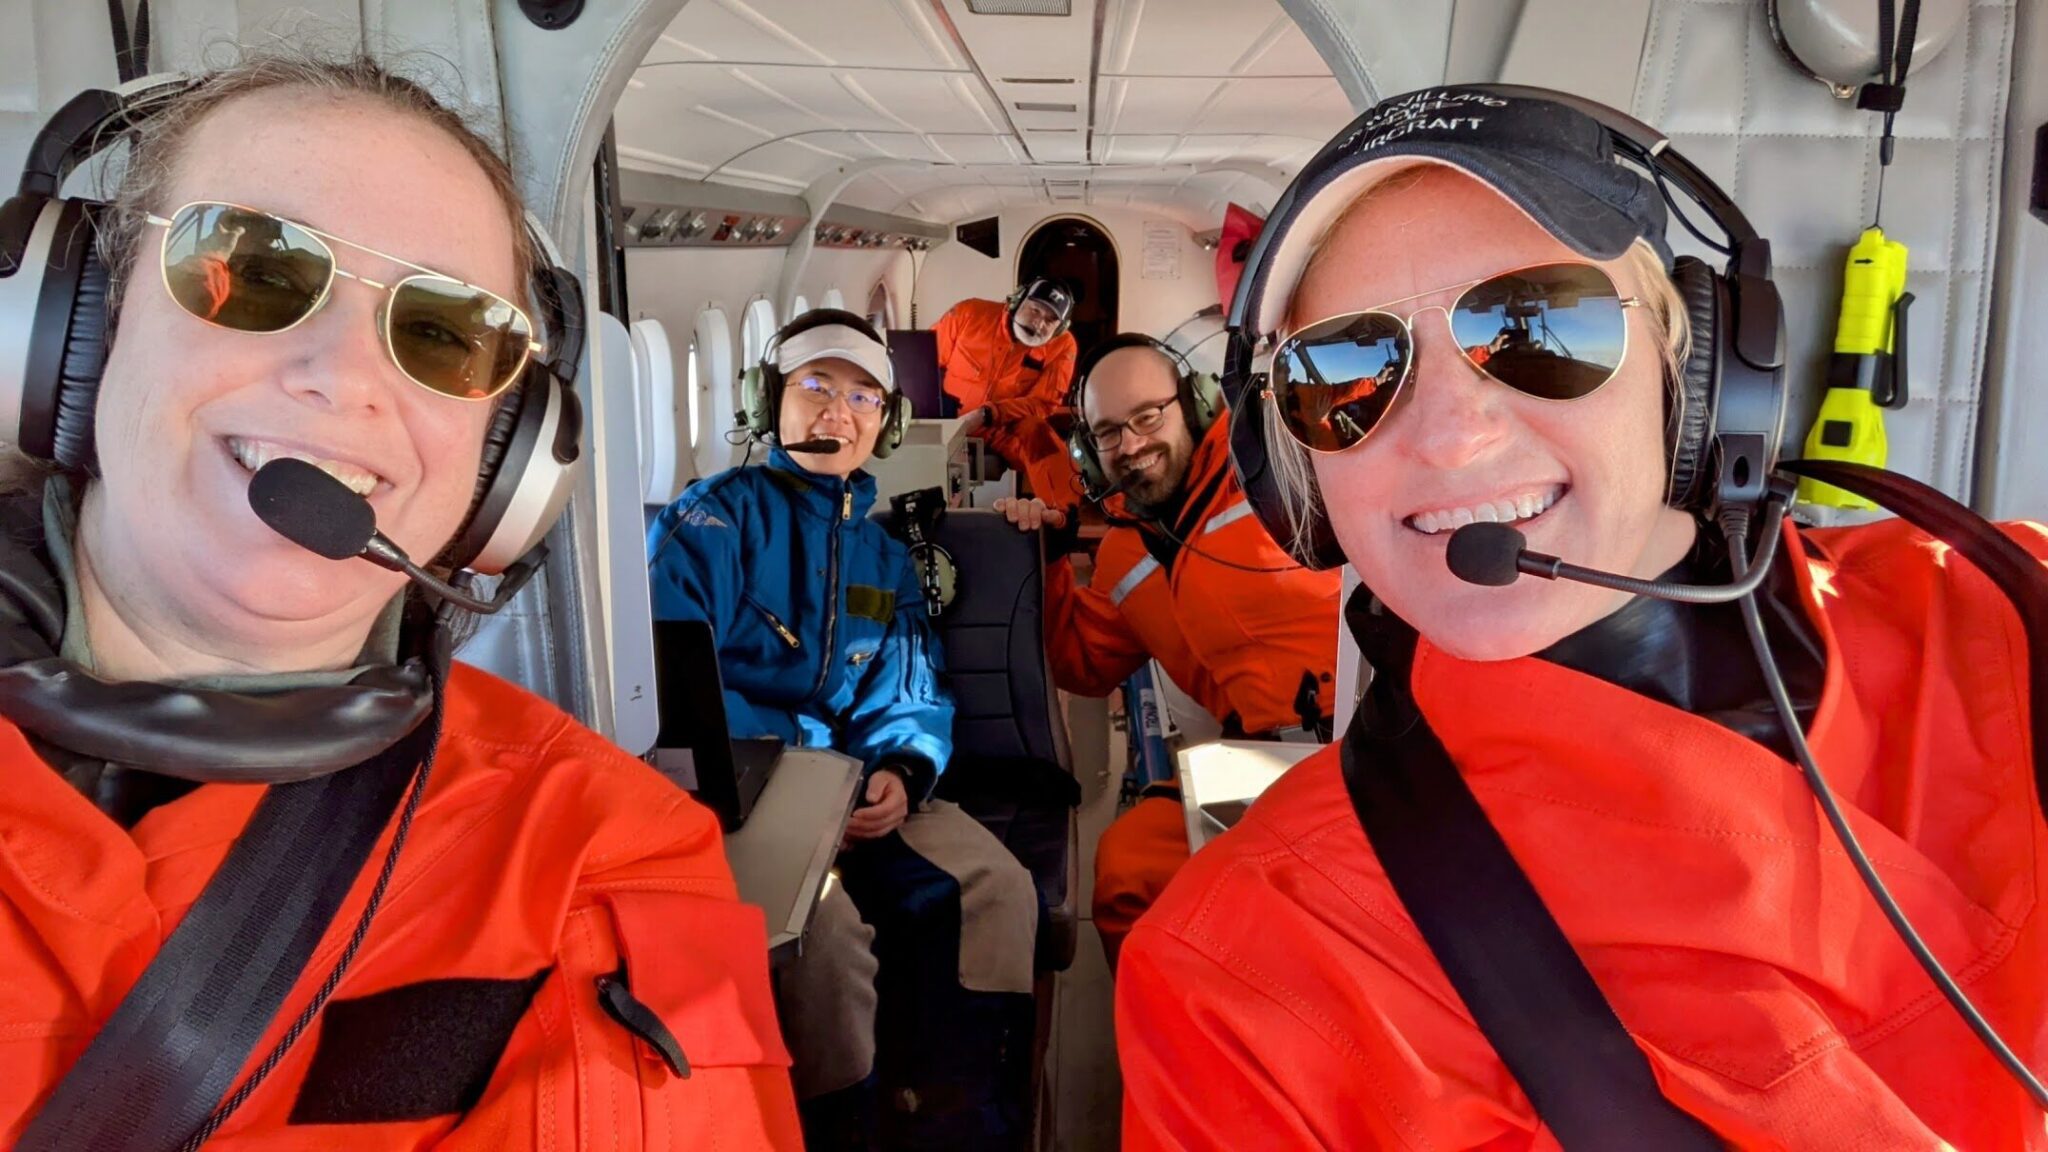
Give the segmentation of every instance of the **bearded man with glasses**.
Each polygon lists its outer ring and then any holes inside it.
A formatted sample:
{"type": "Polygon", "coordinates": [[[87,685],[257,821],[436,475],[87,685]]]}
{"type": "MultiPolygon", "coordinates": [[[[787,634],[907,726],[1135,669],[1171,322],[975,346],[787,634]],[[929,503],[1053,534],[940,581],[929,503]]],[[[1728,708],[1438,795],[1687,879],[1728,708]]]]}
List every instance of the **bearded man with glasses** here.
{"type": "MultiPolygon", "coordinates": [[[[1072,443],[1087,486],[1110,520],[1088,586],[1080,586],[1071,560],[1055,561],[1047,572],[1047,639],[1056,683],[1066,692],[1106,696],[1148,660],[1154,660],[1234,737],[1327,740],[1337,643],[1339,576],[1304,569],[1259,527],[1230,468],[1228,415],[1202,399],[1199,379],[1179,357],[1150,336],[1123,333],[1096,347],[1081,366],[1074,393],[1080,420],[1072,443]]],[[[1106,831],[1097,847],[1093,917],[1113,967],[1123,938],[1190,855],[1177,788],[1156,784],[1106,831]]],[[[1065,511],[1034,499],[998,501],[996,507],[1022,530],[1054,529],[1054,553],[1073,548],[1079,522],[1065,511]]]]}

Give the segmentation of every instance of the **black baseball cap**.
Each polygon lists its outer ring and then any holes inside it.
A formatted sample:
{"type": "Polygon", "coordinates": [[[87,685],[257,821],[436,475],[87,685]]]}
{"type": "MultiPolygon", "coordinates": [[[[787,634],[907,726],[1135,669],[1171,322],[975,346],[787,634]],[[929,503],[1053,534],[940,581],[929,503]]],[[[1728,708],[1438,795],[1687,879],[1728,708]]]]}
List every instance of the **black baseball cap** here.
{"type": "Polygon", "coordinates": [[[1495,189],[1556,238],[1590,260],[1620,257],[1638,237],[1650,242],[1669,270],[1673,257],[1665,236],[1666,210],[1662,193],[1646,174],[1617,157],[1607,128],[1587,113],[1559,101],[1489,86],[1442,86],[1388,98],[1364,112],[1308,162],[1268,218],[1233,306],[1231,326],[1256,339],[1274,332],[1315,248],[1342,212],[1370,187],[1397,173],[1433,163],[1456,169],[1495,189]]]}
{"type": "Polygon", "coordinates": [[[1026,301],[1038,301],[1048,306],[1060,320],[1064,321],[1071,316],[1075,302],[1073,292],[1060,281],[1044,277],[1037,277],[1027,282],[1018,289],[1017,298],[1019,304],[1026,301]]]}

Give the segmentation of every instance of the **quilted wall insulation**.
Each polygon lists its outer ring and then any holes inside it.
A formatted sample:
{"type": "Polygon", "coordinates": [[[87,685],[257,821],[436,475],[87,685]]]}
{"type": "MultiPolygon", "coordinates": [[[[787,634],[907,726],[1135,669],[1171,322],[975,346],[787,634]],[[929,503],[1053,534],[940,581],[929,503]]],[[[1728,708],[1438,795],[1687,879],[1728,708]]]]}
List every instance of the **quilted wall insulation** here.
{"type": "MultiPolygon", "coordinates": [[[[1634,114],[1668,133],[1674,145],[1723,185],[1773,246],[1777,280],[1785,298],[1796,432],[1801,438],[1821,393],[1833,339],[1846,251],[1877,210],[1879,116],[1839,99],[1789,66],[1772,41],[1762,0],[1655,0],[1634,100],[1634,114]]],[[[1962,27],[1946,49],[1912,74],[1895,130],[1897,153],[1885,186],[1882,222],[1889,236],[1910,247],[1909,405],[1888,417],[1890,466],[1969,500],[1979,420],[1999,199],[2006,105],[2017,0],[1975,0],[1962,27]]],[[[1674,225],[1676,249],[1711,256],[1674,225]]]]}

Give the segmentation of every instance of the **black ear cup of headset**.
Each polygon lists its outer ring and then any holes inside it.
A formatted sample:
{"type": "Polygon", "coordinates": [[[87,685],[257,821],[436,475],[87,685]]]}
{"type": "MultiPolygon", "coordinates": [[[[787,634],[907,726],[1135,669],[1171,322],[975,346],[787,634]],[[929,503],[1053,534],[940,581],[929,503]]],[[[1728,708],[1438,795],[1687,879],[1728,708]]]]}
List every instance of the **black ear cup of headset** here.
{"type": "MultiPolygon", "coordinates": [[[[31,457],[75,473],[93,474],[97,465],[93,434],[98,389],[108,356],[110,278],[96,246],[102,202],[59,196],[65,178],[92,155],[125,139],[125,131],[204,80],[144,80],[123,93],[88,89],[60,108],[32,143],[18,194],[0,208],[0,438],[31,457]]],[[[572,386],[583,346],[583,296],[576,278],[562,267],[545,234],[529,216],[526,225],[544,259],[530,287],[548,349],[497,402],[487,433],[472,512],[443,560],[486,576],[503,572],[535,547],[558,517],[572,490],[579,460],[582,410],[572,386]]]]}
{"type": "MultiPolygon", "coordinates": [[[[779,435],[779,412],[785,381],[775,362],[775,354],[784,340],[811,329],[835,324],[852,328],[886,347],[886,343],[868,320],[845,310],[816,308],[793,319],[770,339],[759,362],[742,373],[737,418],[739,426],[756,440],[779,435]]],[[[910,400],[898,390],[890,387],[872,456],[878,459],[889,457],[902,443],[914,414],[910,400]]]]}
{"type": "Polygon", "coordinates": [[[1068,405],[1075,415],[1074,424],[1066,439],[1068,453],[1081,477],[1084,496],[1096,504],[1107,498],[1114,486],[1108,480],[1096,446],[1090,441],[1082,412],[1089,375],[1102,360],[1115,351],[1137,347],[1151,348],[1174,363],[1177,375],[1177,400],[1193,440],[1199,443],[1225,408],[1222,384],[1214,374],[1197,372],[1183,354],[1156,338],[1141,334],[1122,334],[1096,344],[1078,366],[1069,392],[1068,405]]]}
{"type": "MultiPolygon", "coordinates": [[[[1726,237],[1727,266],[1720,271],[1693,257],[1678,257],[1671,272],[1691,325],[1689,354],[1668,383],[1669,505],[1705,516],[1729,505],[1758,507],[1784,441],[1786,406],[1783,303],[1771,278],[1770,247],[1726,194],[1654,129],[1612,108],[1566,93],[1515,85],[1457,85],[1458,90],[1563,104],[1601,125],[1617,155],[1652,174],[1675,214],[1686,219],[1671,190],[1683,193],[1726,237]]],[[[1346,562],[1316,492],[1298,540],[1267,447],[1265,379],[1257,364],[1261,334],[1247,331],[1247,318],[1279,232],[1303,199],[1334,177],[1328,166],[1312,160],[1276,205],[1249,258],[1229,310],[1229,342],[1222,386],[1232,412],[1231,445],[1233,466],[1255,512],[1276,540],[1294,543],[1308,567],[1336,568],[1346,562]]],[[[1369,108],[1339,140],[1351,135],[1374,112],[1369,108]]]]}

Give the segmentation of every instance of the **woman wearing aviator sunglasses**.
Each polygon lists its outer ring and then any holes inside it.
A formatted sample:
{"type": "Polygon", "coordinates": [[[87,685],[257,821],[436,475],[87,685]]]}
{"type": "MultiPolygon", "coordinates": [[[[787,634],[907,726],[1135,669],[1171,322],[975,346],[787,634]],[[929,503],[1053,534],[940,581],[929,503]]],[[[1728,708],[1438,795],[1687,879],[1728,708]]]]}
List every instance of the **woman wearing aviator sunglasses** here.
{"type": "MultiPolygon", "coordinates": [[[[124,184],[99,214],[112,338],[84,431],[93,447],[0,502],[4,629],[0,884],[0,1145],[28,1148],[195,1146],[209,1139],[263,1147],[641,1147],[644,1131],[663,1131],[663,1147],[797,1147],[801,1139],[769,990],[761,912],[738,903],[714,817],[650,769],[526,691],[446,659],[456,621],[407,595],[405,578],[359,559],[328,560],[274,532],[251,508],[252,475],[280,457],[306,460],[367,500],[379,529],[411,557],[487,567],[463,550],[486,509],[522,404],[570,419],[558,372],[527,367],[544,348],[527,308],[561,297],[564,274],[540,263],[510,169],[459,115],[367,59],[330,63],[268,57],[217,73],[150,104],[131,134],[124,184]]],[[[91,387],[98,364],[67,356],[63,388],[91,387]]]]}
{"type": "MultiPolygon", "coordinates": [[[[1288,773],[1229,834],[1195,857],[1123,947],[1117,1018],[1128,1148],[2045,1148],[2040,1112],[1936,993],[1832,837],[1800,775],[1735,607],[1688,608],[1562,581],[1468,584],[1446,565],[1449,536],[1473,522],[1511,522],[1535,549],[1611,572],[1704,585],[1730,579],[1719,535],[1675,489],[1671,430],[1698,419],[1676,388],[1696,340],[1664,238],[1665,204],[1649,178],[1617,161],[1605,129],[1579,109],[1524,93],[1447,87],[1374,108],[1303,171],[1246,269],[1237,336],[1263,349],[1233,400],[1264,413],[1264,460],[1280,499],[1266,523],[1308,558],[1324,529],[1364,583],[1345,613],[1375,676],[1347,739],[1288,773]],[[1534,894],[1518,903],[1462,865],[1467,855],[1510,859],[1534,894]],[[1551,933],[1585,984],[1522,982],[1551,933]],[[1425,746],[1460,787],[1401,792],[1425,746]],[[1461,824],[1436,815],[1468,790],[1480,814],[1461,824]],[[1482,938],[1499,946],[1459,954],[1436,943],[1482,938]],[[1480,853],[1474,824],[1507,850],[1480,853]],[[1432,859],[1439,881],[1404,863],[1432,859]]],[[[2025,727],[2025,639],[2003,597],[1979,574],[1895,522],[1827,532],[1787,532],[1764,593],[1764,628],[1817,759],[1906,915],[2024,1062],[2048,1060],[2048,922],[2036,897],[2048,874],[2025,727]]],[[[2017,525],[2010,534],[2036,556],[2048,555],[2048,532],[2017,525]]]]}

